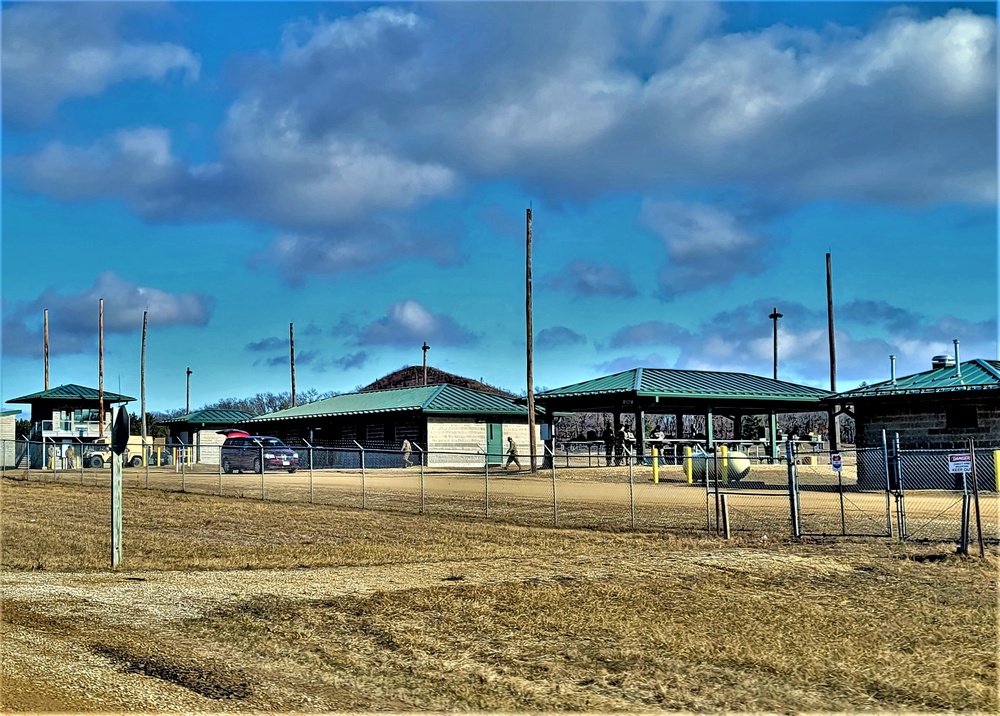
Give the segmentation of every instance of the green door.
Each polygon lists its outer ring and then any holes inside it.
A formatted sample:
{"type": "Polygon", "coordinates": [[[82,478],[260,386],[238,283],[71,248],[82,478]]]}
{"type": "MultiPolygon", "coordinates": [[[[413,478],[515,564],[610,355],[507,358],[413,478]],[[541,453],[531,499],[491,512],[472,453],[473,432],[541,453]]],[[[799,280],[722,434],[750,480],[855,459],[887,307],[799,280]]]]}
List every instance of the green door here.
{"type": "Polygon", "coordinates": [[[492,464],[498,464],[502,462],[503,458],[503,447],[502,424],[496,423],[489,423],[487,426],[487,452],[489,456],[488,462],[492,464]]]}

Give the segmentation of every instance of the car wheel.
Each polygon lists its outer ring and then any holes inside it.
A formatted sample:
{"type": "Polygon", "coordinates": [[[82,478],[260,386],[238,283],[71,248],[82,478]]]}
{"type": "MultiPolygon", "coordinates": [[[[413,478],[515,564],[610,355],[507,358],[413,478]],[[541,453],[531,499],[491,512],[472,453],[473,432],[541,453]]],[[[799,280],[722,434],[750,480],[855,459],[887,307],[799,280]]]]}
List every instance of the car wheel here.
{"type": "Polygon", "coordinates": [[[93,456],[90,461],[90,467],[99,469],[104,467],[104,463],[103,459],[99,456],[93,456]]]}
{"type": "Polygon", "coordinates": [[[260,473],[261,471],[261,463],[260,459],[255,458],[253,464],[253,472],[256,473],[260,473]]]}
{"type": "Polygon", "coordinates": [[[232,474],[232,467],[230,462],[228,458],[223,460],[222,465],[223,471],[227,474],[232,474]]]}
{"type": "Polygon", "coordinates": [[[295,473],[297,468],[290,468],[286,471],[289,473],[295,473]]]}
{"type": "Polygon", "coordinates": [[[139,456],[135,456],[131,458],[130,464],[133,468],[137,468],[142,466],[142,458],[139,456]]]}

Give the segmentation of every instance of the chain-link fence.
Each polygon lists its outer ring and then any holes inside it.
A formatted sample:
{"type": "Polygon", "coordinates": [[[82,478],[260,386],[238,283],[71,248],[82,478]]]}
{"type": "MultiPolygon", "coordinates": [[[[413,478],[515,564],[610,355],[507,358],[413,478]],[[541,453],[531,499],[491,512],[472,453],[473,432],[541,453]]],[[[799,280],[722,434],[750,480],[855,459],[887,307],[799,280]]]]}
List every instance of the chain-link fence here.
{"type": "MultiPolygon", "coordinates": [[[[523,525],[703,532],[765,539],[777,535],[896,537],[919,540],[959,540],[966,502],[986,541],[1000,540],[997,471],[1000,449],[981,447],[975,451],[976,484],[970,474],[954,473],[954,451],[900,450],[891,444],[878,448],[846,448],[838,452],[786,444],[783,456],[755,455],[722,447],[710,453],[697,450],[637,458],[627,450],[619,464],[608,465],[603,450],[544,451],[533,473],[524,454],[513,461],[507,453],[430,451],[412,443],[409,452],[387,447],[289,445],[289,454],[273,455],[263,446],[252,447],[249,462],[230,461],[221,446],[164,445],[149,441],[124,455],[124,487],[164,489],[241,498],[305,502],[352,508],[487,519],[523,525]]],[[[35,443],[22,440],[0,446],[7,477],[100,486],[109,486],[111,456],[106,447],[73,443],[35,443]]]]}

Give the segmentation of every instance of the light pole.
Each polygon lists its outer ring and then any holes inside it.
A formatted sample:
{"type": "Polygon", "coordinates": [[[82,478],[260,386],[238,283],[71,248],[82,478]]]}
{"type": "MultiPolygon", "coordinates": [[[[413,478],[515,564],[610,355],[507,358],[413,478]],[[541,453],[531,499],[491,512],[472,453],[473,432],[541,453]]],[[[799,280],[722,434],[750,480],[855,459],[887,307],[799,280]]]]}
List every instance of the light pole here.
{"type": "Polygon", "coordinates": [[[190,378],[192,371],[189,366],[186,371],[186,405],[185,414],[190,414],[190,378]]]}
{"type": "Polygon", "coordinates": [[[778,319],[782,318],[784,314],[778,313],[776,306],[768,317],[773,320],[773,376],[774,380],[778,380],[778,319]]]}
{"type": "Polygon", "coordinates": [[[427,351],[431,348],[425,341],[422,346],[423,356],[423,385],[426,386],[427,384],[427,351]]]}

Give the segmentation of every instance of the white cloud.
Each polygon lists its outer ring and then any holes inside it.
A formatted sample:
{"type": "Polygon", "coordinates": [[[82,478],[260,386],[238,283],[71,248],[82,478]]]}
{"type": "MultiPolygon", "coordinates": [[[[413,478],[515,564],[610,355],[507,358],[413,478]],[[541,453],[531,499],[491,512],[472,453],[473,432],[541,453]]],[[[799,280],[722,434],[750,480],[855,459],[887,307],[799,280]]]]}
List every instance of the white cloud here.
{"type": "Polygon", "coordinates": [[[51,288],[32,301],[11,306],[5,312],[3,322],[5,339],[4,353],[34,355],[40,350],[41,338],[33,328],[45,310],[49,311],[53,353],[74,353],[89,350],[96,341],[99,318],[100,299],[104,299],[104,329],[106,333],[128,334],[141,332],[143,313],[148,311],[149,327],[164,327],[178,325],[201,326],[207,325],[214,303],[213,298],[197,293],[176,294],[153,287],[142,286],[108,271],[97,275],[93,286],[75,294],[61,294],[51,288]],[[9,340],[16,336],[20,337],[18,341],[9,340]]]}
{"type": "Polygon", "coordinates": [[[112,84],[135,79],[162,81],[174,72],[190,80],[197,80],[200,72],[200,59],[188,49],[171,43],[129,42],[118,35],[117,26],[124,13],[150,11],[140,6],[88,3],[21,3],[8,6],[3,10],[3,112],[6,120],[34,124],[46,118],[60,102],[70,98],[100,95],[112,84]]]}
{"type": "Polygon", "coordinates": [[[448,346],[460,346],[474,344],[478,339],[474,334],[457,323],[447,315],[433,313],[416,301],[406,300],[392,305],[387,308],[385,316],[360,329],[357,340],[360,345],[382,345],[405,346],[420,345],[421,341],[448,346]]]}

